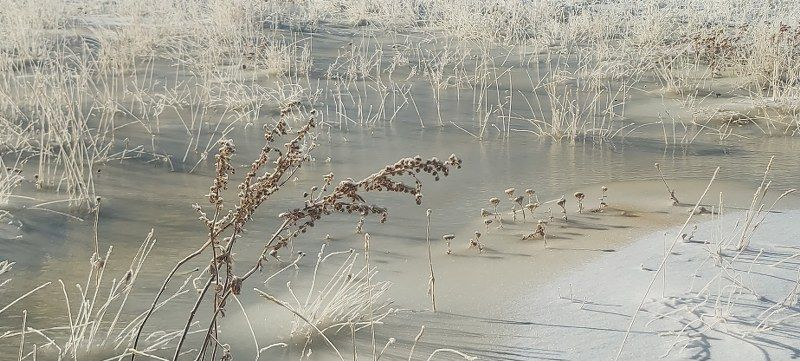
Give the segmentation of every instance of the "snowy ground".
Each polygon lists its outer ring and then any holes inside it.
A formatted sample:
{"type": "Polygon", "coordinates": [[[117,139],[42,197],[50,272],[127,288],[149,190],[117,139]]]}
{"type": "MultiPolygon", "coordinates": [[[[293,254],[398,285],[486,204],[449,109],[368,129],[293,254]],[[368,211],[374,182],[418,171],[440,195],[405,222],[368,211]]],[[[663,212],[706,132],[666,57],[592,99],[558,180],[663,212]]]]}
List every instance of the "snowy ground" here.
{"type": "MultiPolygon", "coordinates": [[[[800,210],[770,214],[755,233],[748,249],[740,253],[724,247],[718,254],[718,245],[741,237],[739,221],[745,214],[738,213],[711,220],[708,214],[689,243],[679,239],[668,258],[665,274],[656,272],[663,259],[665,249],[675,238],[679,228],[646,237],[628,247],[600,258],[541,288],[530,290],[530,296],[516,299],[510,309],[525,311],[505,322],[523,345],[549,351],[540,355],[542,359],[607,360],[616,357],[633,314],[644,297],[644,304],[634,323],[620,358],[627,360],[671,359],[758,360],[786,360],[800,358],[800,307],[798,303],[798,283],[800,273],[800,210]],[[650,281],[654,281],[652,289],[645,295],[650,281]]],[[[690,223],[687,234],[694,227],[690,223]]]]}

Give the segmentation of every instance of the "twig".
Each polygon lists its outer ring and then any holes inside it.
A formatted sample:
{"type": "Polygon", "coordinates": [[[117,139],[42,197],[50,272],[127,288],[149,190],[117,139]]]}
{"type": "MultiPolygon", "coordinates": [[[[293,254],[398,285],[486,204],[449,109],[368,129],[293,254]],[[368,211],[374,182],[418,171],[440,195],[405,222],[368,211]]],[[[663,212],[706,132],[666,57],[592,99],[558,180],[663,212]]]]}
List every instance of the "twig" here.
{"type": "Polygon", "coordinates": [[[718,166],[714,172],[707,186],[687,218],[682,227],[677,233],[677,235],[668,249],[664,258],[657,269],[632,317],[628,326],[617,354],[613,360],[619,360],[634,323],[639,312],[643,306],[651,289],[658,278],[659,273],[662,271],[673,249],[681,238],[680,236],[688,225],[703,199],[709,190],[717,175],[720,169],[718,166]]]}
{"type": "Polygon", "coordinates": [[[414,353],[415,348],[418,342],[422,336],[425,329],[425,328],[424,324],[415,338],[409,353],[408,361],[411,361],[414,353]]]}
{"type": "Polygon", "coordinates": [[[254,289],[257,293],[263,297],[283,307],[291,312],[297,316],[315,330],[337,354],[341,361],[345,361],[343,357],[335,346],[331,341],[317,326],[312,323],[304,316],[297,311],[293,309],[290,305],[254,287],[254,289]]]}
{"type": "Polygon", "coordinates": [[[428,255],[430,278],[429,277],[428,293],[431,298],[432,308],[433,312],[436,312],[435,282],[434,270],[432,264],[432,256],[430,234],[431,214],[432,212],[429,208],[426,212],[427,219],[426,234],[426,239],[428,247],[428,255]]]}

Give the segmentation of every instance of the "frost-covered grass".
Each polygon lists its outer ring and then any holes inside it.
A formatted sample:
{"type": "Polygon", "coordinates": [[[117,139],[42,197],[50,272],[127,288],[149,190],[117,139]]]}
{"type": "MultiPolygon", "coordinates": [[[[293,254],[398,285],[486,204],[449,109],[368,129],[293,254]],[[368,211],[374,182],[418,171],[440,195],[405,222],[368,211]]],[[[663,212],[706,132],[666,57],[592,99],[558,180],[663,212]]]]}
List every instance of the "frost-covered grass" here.
{"type": "Polygon", "coordinates": [[[24,178],[19,174],[20,170],[14,167],[7,167],[0,158],[0,205],[4,205],[8,203],[13,191],[21,182],[24,178]]]}
{"type": "MultiPolygon", "coordinates": [[[[18,297],[9,304],[0,308],[0,313],[25,306],[24,299],[47,287],[60,287],[63,298],[65,317],[52,319],[50,323],[43,326],[30,323],[20,325],[20,329],[0,333],[0,340],[22,339],[20,346],[21,359],[34,359],[43,357],[54,360],[120,359],[133,353],[129,348],[145,314],[131,314],[129,303],[137,287],[137,280],[148,256],[157,242],[151,232],[133,257],[127,271],[108,281],[105,273],[110,272],[111,247],[103,258],[96,258],[91,262],[86,278],[82,283],[68,285],[72,280],[59,279],[55,282],[46,282],[18,297]]],[[[172,342],[181,335],[181,330],[162,330],[147,334],[146,343],[138,352],[149,354],[171,346],[172,342]]],[[[193,273],[156,307],[160,309],[176,298],[189,292],[193,273]]],[[[14,263],[3,260],[0,264],[0,276],[9,271],[14,263]]],[[[37,310],[22,308],[23,315],[35,314],[37,310]]],[[[0,288],[12,280],[0,280],[0,288]]],[[[23,279],[17,279],[20,283],[24,284],[23,279]]]]}
{"type": "MultiPolygon", "coordinates": [[[[12,191],[25,182],[38,191],[60,195],[36,207],[66,203],[74,213],[100,218],[99,166],[133,159],[172,171],[192,173],[211,169],[217,143],[237,130],[250,130],[273,124],[276,113],[290,120],[290,128],[316,108],[322,131],[310,139],[352,126],[374,127],[402,120],[423,127],[455,127],[481,140],[520,134],[561,141],[614,140],[651,126],[664,129],[663,142],[688,144],[708,133],[722,141],[739,133],[739,127],[767,135],[797,135],[800,122],[800,2],[717,0],[690,3],[678,0],[569,1],[565,0],[323,0],[145,1],[0,0],[0,181],[0,207],[14,201],[12,191]],[[631,102],[647,98],[668,107],[666,98],[676,98],[684,115],[667,114],[657,122],[641,124],[628,112],[631,102]],[[465,108],[472,119],[460,120],[452,113],[465,108]]],[[[763,181],[733,240],[728,234],[705,246],[706,260],[678,259],[693,266],[715,266],[701,272],[711,280],[688,296],[684,294],[658,299],[674,311],[661,311],[655,324],[668,319],[681,325],[666,354],[706,344],[709,331],[748,341],[781,333],[796,321],[797,283],[774,284],[755,275],[783,273],[795,258],[794,251],[754,250],[754,235],[771,213],[764,196],[770,184],[763,181]],[[761,264],[765,256],[784,258],[761,264]]],[[[104,284],[105,259],[95,255],[88,279],[75,290],[62,284],[70,325],[34,330],[58,358],[87,358],[97,350],[146,356],[185,336],[194,323],[181,330],[152,335],[144,349],[128,350],[144,315],[119,323],[136,276],[155,241],[148,240],[135,256],[129,273],[104,284]]],[[[290,332],[305,337],[335,329],[373,327],[388,314],[382,299],[389,283],[371,282],[376,271],[352,253],[324,286],[312,285],[306,300],[278,301],[298,317],[290,332]]],[[[0,262],[0,276],[7,275],[13,262],[0,262]]],[[[30,332],[24,328],[0,338],[23,337],[30,332]]],[[[228,210],[221,210],[207,221],[219,221],[228,210]]],[[[175,295],[186,293],[188,278],[175,295]]],[[[215,314],[224,308],[215,301],[215,314]]],[[[0,208],[0,221],[8,214],[0,208]]]]}
{"type": "Polygon", "coordinates": [[[7,260],[2,260],[4,261],[0,261],[0,276],[3,276],[4,279],[0,279],[0,289],[1,289],[11,281],[11,278],[7,278],[9,277],[4,275],[8,273],[11,269],[14,263],[7,260]]]}
{"type": "MultiPolygon", "coordinates": [[[[719,0],[688,5],[680,1],[607,1],[601,2],[489,0],[350,1],[344,0],[202,2],[122,1],[102,4],[52,0],[40,2],[6,0],[0,36],[0,68],[4,71],[0,89],[0,124],[10,131],[1,137],[2,146],[39,155],[38,183],[68,192],[73,203],[90,205],[94,190],[90,164],[127,156],[148,156],[167,163],[186,162],[192,153],[199,160],[207,153],[198,118],[220,106],[228,110],[224,119],[252,123],[262,116],[265,96],[277,102],[291,102],[297,99],[262,81],[264,77],[303,88],[306,96],[326,92],[327,116],[360,124],[394,119],[400,108],[416,108],[422,87],[412,80],[425,80],[433,92],[439,126],[450,123],[441,113],[442,90],[474,90],[473,100],[480,136],[496,127],[508,136],[512,122],[527,126],[526,132],[546,137],[575,139],[582,136],[609,138],[619,135],[625,116],[625,100],[646,81],[657,81],[696,108],[706,99],[699,90],[711,87],[721,78],[731,78],[735,86],[724,89],[751,100],[751,108],[771,114],[758,122],[765,133],[796,131],[799,28],[793,25],[800,14],[799,5],[789,2],[719,0]],[[328,79],[308,78],[316,57],[331,57],[313,52],[313,37],[331,25],[344,25],[362,33],[368,44],[353,42],[351,49],[342,49],[325,73],[328,79]],[[162,154],[157,143],[160,128],[176,121],[173,111],[192,142],[183,154],[162,154]],[[343,109],[347,99],[362,96],[352,82],[340,80],[343,72],[348,79],[367,78],[378,103],[379,118],[369,109],[359,109],[357,117],[343,109]],[[151,138],[123,144],[115,135],[123,127],[141,127],[151,138]],[[521,57],[516,67],[548,62],[545,72],[518,74],[506,60],[521,57]],[[530,77],[529,88],[501,95],[514,75],[530,77]],[[179,78],[165,80],[154,69],[166,60],[179,78]],[[134,119],[123,124],[115,120],[121,114],[134,119]],[[391,75],[410,72],[405,81],[391,75]],[[324,89],[315,89],[317,80],[325,81],[324,89]],[[520,105],[513,109],[514,97],[520,105]]],[[[209,124],[217,131],[229,129],[227,124],[209,124]]],[[[347,107],[365,106],[364,98],[347,107]]],[[[705,124],[703,118],[683,120],[705,124]]]]}
{"type": "Polygon", "coordinates": [[[90,209],[94,206],[96,164],[135,157],[177,169],[194,169],[209,156],[210,145],[236,127],[249,127],[263,121],[268,109],[298,102],[323,108],[330,123],[372,125],[416,113],[422,126],[433,122],[420,115],[420,103],[430,90],[439,126],[454,125],[482,139],[496,131],[505,136],[518,132],[556,139],[616,138],[640,128],[626,120],[626,103],[648,82],[660,82],[666,91],[679,94],[696,116],[676,120],[682,127],[716,131],[724,138],[734,125],[752,124],[765,133],[796,133],[800,50],[797,3],[719,0],[688,5],[680,1],[606,1],[600,2],[489,0],[439,0],[385,1],[313,0],[301,2],[239,0],[235,2],[122,1],[102,3],[50,0],[41,2],[5,0],[0,29],[0,126],[8,130],[0,136],[0,147],[37,158],[29,164],[38,187],[66,194],[70,205],[90,209]],[[347,26],[362,37],[332,54],[314,53],[313,42],[329,26],[347,26]],[[476,126],[455,123],[442,111],[452,94],[460,95],[471,97],[476,126]],[[184,152],[166,152],[159,142],[162,128],[184,130],[188,141],[184,152]],[[745,102],[747,108],[723,112],[704,93],[731,94],[745,102]],[[325,61],[315,74],[315,57],[325,61]],[[144,133],[131,140],[128,130],[144,133]],[[716,85],[723,77],[733,84],[716,85]]]}

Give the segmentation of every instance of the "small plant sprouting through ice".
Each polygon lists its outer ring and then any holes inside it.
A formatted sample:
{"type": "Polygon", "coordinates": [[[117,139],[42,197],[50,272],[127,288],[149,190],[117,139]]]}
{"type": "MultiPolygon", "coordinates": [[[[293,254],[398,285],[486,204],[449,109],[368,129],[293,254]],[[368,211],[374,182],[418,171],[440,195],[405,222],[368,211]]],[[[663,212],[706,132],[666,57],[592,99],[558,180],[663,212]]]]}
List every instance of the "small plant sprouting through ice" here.
{"type": "Polygon", "coordinates": [[[557,205],[561,208],[561,212],[563,215],[563,217],[564,221],[568,221],[567,213],[566,210],[565,206],[566,204],[566,200],[563,195],[562,195],[560,199],[557,201],[557,205]]]}
{"type": "Polygon", "coordinates": [[[573,194],[576,199],[578,204],[578,213],[582,213],[584,207],[583,206],[583,201],[585,197],[585,194],[581,192],[577,192],[573,194]]]}
{"type": "Polygon", "coordinates": [[[452,241],[455,237],[455,235],[451,234],[446,234],[442,237],[446,244],[447,249],[446,252],[448,255],[452,253],[451,243],[452,241]]]}
{"type": "Polygon", "coordinates": [[[599,197],[600,203],[599,210],[601,210],[601,211],[607,207],[607,193],[608,189],[606,186],[602,186],[601,189],[602,194],[600,198],[599,197]]]}
{"type": "Polygon", "coordinates": [[[475,233],[475,237],[469,240],[468,249],[476,248],[478,251],[482,253],[484,249],[483,245],[480,241],[481,233],[476,231],[475,233]]]}
{"type": "Polygon", "coordinates": [[[502,216],[498,213],[497,208],[500,202],[499,198],[495,197],[493,197],[489,199],[489,203],[493,206],[494,214],[495,219],[497,219],[499,224],[498,223],[498,228],[502,228],[502,216]]]}

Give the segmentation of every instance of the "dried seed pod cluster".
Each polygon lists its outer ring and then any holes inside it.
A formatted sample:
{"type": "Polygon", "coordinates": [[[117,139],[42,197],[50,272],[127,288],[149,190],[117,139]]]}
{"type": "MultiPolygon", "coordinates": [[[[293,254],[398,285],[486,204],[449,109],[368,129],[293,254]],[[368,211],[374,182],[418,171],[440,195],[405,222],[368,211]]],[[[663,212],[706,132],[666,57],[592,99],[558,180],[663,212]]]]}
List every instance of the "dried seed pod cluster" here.
{"type": "MultiPolygon", "coordinates": [[[[282,214],[281,218],[287,220],[291,226],[297,225],[302,233],[308,227],[313,227],[314,221],[334,212],[351,213],[357,213],[363,216],[370,214],[377,214],[381,222],[385,222],[388,215],[385,208],[367,203],[359,192],[391,192],[406,193],[414,196],[417,204],[421,204],[422,198],[422,183],[418,178],[418,173],[427,173],[438,179],[442,176],[449,175],[451,168],[461,168],[461,160],[453,154],[446,161],[441,161],[436,158],[425,160],[418,156],[410,158],[404,158],[392,165],[388,165],[383,169],[359,181],[355,181],[349,178],[341,182],[333,189],[331,193],[306,202],[305,206],[282,214]],[[407,176],[412,178],[414,182],[413,186],[395,178],[407,176]]],[[[326,185],[333,181],[333,175],[328,175],[325,180],[326,185]]]]}

